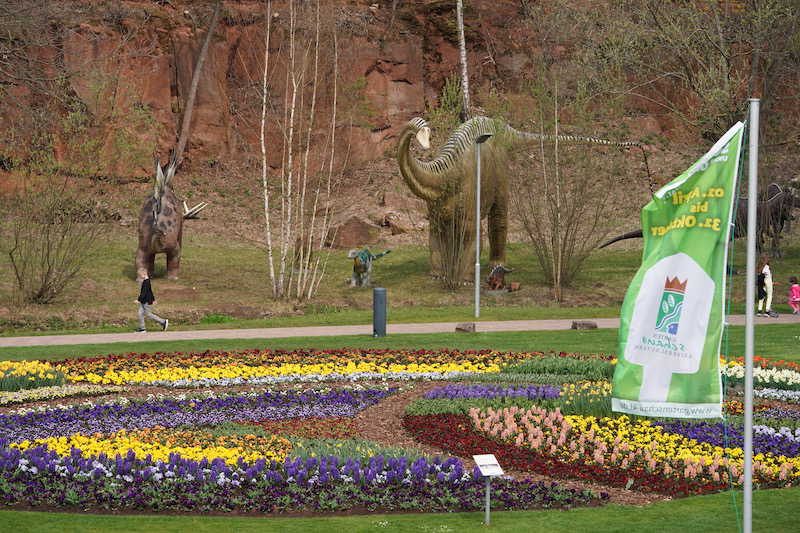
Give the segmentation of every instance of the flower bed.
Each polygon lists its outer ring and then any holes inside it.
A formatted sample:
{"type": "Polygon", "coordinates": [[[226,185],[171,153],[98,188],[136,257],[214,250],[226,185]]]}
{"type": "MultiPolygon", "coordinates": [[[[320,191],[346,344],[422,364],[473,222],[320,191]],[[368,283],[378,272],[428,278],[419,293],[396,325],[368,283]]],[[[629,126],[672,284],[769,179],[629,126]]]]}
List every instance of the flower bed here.
{"type": "Polygon", "coordinates": [[[525,399],[529,400],[548,399],[554,399],[559,397],[561,393],[561,387],[550,385],[507,386],[491,385],[448,385],[428,391],[423,397],[427,399],[465,399],[484,398],[525,399]]]}
{"type": "Polygon", "coordinates": [[[196,426],[209,426],[237,420],[263,420],[297,418],[312,416],[352,416],[365,407],[376,403],[397,389],[377,389],[349,390],[268,391],[258,394],[236,394],[179,400],[168,399],[125,403],[116,403],[92,406],[61,409],[52,409],[24,414],[0,415],[0,438],[4,438],[13,443],[30,440],[69,436],[79,433],[85,435],[117,433],[122,430],[144,429],[158,426],[170,428],[187,425],[196,426]]]}
{"type": "Polygon", "coordinates": [[[64,375],[49,363],[36,361],[23,361],[19,362],[7,361],[0,361],[0,391],[16,391],[41,387],[59,385],[63,383],[64,379],[64,375]]]}
{"type": "MultiPolygon", "coordinates": [[[[380,388],[266,391],[258,393],[180,395],[177,399],[162,396],[133,401],[122,398],[99,405],[79,405],[0,415],[0,502],[10,505],[78,506],[82,509],[121,509],[256,512],[366,510],[410,510],[445,511],[482,509],[484,484],[477,471],[466,471],[458,458],[445,460],[396,454],[382,455],[383,448],[367,441],[352,440],[356,429],[350,416],[396,392],[397,388],[380,388]]],[[[506,479],[494,483],[493,506],[502,509],[554,508],[603,503],[608,496],[526,481],[506,479]]]]}
{"type": "Polygon", "coordinates": [[[460,456],[468,456],[491,451],[507,471],[533,472],[557,478],[586,480],[612,486],[679,496],[719,491],[728,487],[725,483],[675,477],[668,478],[635,466],[624,470],[595,464],[564,460],[545,451],[541,452],[518,446],[514,443],[495,440],[474,430],[469,417],[465,415],[406,415],[403,420],[404,428],[420,441],[460,456]]]}
{"type": "MultiPolygon", "coordinates": [[[[705,421],[645,420],[611,413],[609,376],[615,362],[611,356],[537,352],[366,350],[316,350],[134,354],[57,362],[44,372],[58,372],[79,384],[0,394],[0,405],[124,391],[120,385],[195,387],[250,384],[250,392],[198,391],[164,391],[144,397],[140,388],[100,403],[16,407],[0,417],[0,501],[10,504],[50,505],[102,509],[259,512],[361,510],[478,510],[483,503],[483,483],[476,470],[466,471],[460,459],[423,458],[417,449],[389,447],[364,438],[371,433],[360,414],[398,391],[398,387],[362,385],[332,388],[299,384],[256,390],[262,384],[336,381],[457,379],[462,382],[432,388],[407,407],[401,425],[419,441],[462,457],[493,452],[507,471],[576,479],[674,496],[714,492],[742,483],[740,400],[726,399],[727,424],[705,421]]],[[[800,374],[795,364],[760,360],[756,377],[770,389],[757,389],[754,480],[764,487],[790,486],[800,479],[800,409],[793,404],[800,401],[800,374]]],[[[602,503],[608,497],[524,480],[502,479],[494,483],[493,504],[504,509],[563,507],[602,503]]],[[[728,379],[735,382],[741,366],[737,361],[722,362],[728,379]]],[[[387,443],[385,422],[375,438],[387,443]]]]}
{"type": "MultiPolygon", "coordinates": [[[[800,391],[800,372],[795,363],[779,362],[773,363],[760,357],[758,364],[753,369],[753,384],[757,386],[794,391],[800,391]]],[[[736,384],[744,382],[745,370],[744,363],[739,360],[725,362],[721,366],[722,375],[727,378],[730,383],[736,384]]]]}
{"type": "Polygon", "coordinates": [[[12,392],[0,392],[0,406],[5,406],[30,402],[59,399],[78,396],[92,396],[92,397],[122,392],[127,388],[113,385],[94,385],[80,384],[78,385],[65,385],[47,386],[31,389],[25,389],[12,392]]]}
{"type": "MultiPolygon", "coordinates": [[[[6,504],[77,506],[81,508],[256,512],[263,513],[299,510],[334,511],[357,509],[452,511],[481,509],[483,504],[483,484],[475,471],[465,472],[459,459],[427,461],[424,457],[412,461],[406,458],[385,460],[380,455],[364,462],[336,457],[301,460],[239,462],[230,466],[220,459],[195,461],[172,454],[167,462],[137,458],[133,452],[124,456],[84,458],[78,449],[65,457],[43,447],[21,450],[7,447],[7,442],[0,440],[0,501],[6,504]]],[[[498,480],[494,484],[493,504],[498,508],[509,509],[568,507],[599,502],[608,497],[538,483],[498,480]]]]}
{"type": "Polygon", "coordinates": [[[272,384],[290,382],[351,381],[373,379],[447,379],[466,374],[499,372],[501,366],[532,355],[521,353],[484,351],[407,351],[342,349],[336,350],[218,352],[163,354],[130,354],[123,356],[72,359],[57,363],[71,381],[104,384],[138,384],[183,387],[225,386],[247,384],[272,384]]]}
{"type": "Polygon", "coordinates": [[[321,418],[317,417],[310,417],[285,420],[266,420],[246,422],[246,424],[258,427],[272,433],[308,439],[348,439],[358,435],[358,431],[352,419],[344,417],[321,418]]]}
{"type": "MultiPolygon", "coordinates": [[[[610,409],[610,385],[601,381],[562,385],[558,397],[538,400],[534,406],[524,396],[515,402],[507,400],[518,387],[487,389],[472,388],[468,398],[453,392],[449,405],[438,398],[449,388],[436,389],[406,408],[405,426],[420,441],[460,455],[500,451],[509,467],[559,477],[565,476],[675,495],[685,495],[721,490],[731,484],[740,484],[743,480],[742,427],[734,421],[724,422],[652,421],[613,414],[610,409]]],[[[754,480],[764,486],[792,486],[800,477],[800,427],[786,421],[800,420],[800,410],[757,403],[754,467],[754,480]]],[[[737,401],[728,401],[728,408],[735,411],[739,406],[737,401]]]]}

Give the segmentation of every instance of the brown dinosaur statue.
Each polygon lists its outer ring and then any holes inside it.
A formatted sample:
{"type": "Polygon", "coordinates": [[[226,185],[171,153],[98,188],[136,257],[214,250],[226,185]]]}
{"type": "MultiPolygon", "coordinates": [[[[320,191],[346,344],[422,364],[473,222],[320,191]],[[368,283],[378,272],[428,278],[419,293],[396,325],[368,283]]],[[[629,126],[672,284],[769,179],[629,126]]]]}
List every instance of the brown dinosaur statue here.
{"type": "Polygon", "coordinates": [[[202,202],[190,209],[184,201],[182,211],[171,184],[177,165],[176,154],[173,150],[167,166],[163,170],[158,159],[155,160],[156,176],[153,194],[147,198],[140,211],[138,229],[139,243],[135,258],[135,267],[138,275],[146,271],[150,277],[154,272],[155,254],[165,253],[167,257],[167,279],[177,279],[180,267],[183,220],[197,218],[197,214],[209,204],[202,202]]]}
{"type": "MultiPolygon", "coordinates": [[[[776,183],[770,183],[757,202],[756,231],[756,249],[759,254],[769,245],[771,257],[781,257],[780,240],[784,230],[789,231],[793,218],[792,209],[800,207],[800,194],[798,194],[795,181],[788,186],[782,186],[776,183]]],[[[748,198],[740,196],[737,201],[733,237],[737,238],[746,237],[747,231],[748,198]]],[[[604,248],[614,243],[624,240],[643,237],[643,229],[637,229],[615,237],[597,247],[604,248]]]]}
{"type": "Polygon", "coordinates": [[[457,257],[460,264],[455,266],[456,279],[465,279],[474,256],[475,236],[475,183],[476,173],[475,140],[485,134],[493,135],[481,146],[481,218],[488,217],[488,236],[490,247],[489,267],[505,264],[508,221],[509,187],[507,156],[509,147],[520,142],[525,142],[557,139],[566,142],[591,143],[629,147],[642,147],[637,143],[611,141],[581,136],[536,134],[519,131],[500,120],[479,116],[469,120],[457,128],[431,161],[420,161],[409,152],[411,140],[415,137],[424,149],[429,149],[430,129],[422,118],[414,118],[408,122],[399,137],[397,157],[401,174],[412,192],[426,202],[430,219],[429,231],[430,265],[432,273],[441,274],[445,266],[442,260],[443,254],[449,253],[451,258],[457,257]],[[453,247],[460,244],[467,253],[453,254],[453,247]]]}

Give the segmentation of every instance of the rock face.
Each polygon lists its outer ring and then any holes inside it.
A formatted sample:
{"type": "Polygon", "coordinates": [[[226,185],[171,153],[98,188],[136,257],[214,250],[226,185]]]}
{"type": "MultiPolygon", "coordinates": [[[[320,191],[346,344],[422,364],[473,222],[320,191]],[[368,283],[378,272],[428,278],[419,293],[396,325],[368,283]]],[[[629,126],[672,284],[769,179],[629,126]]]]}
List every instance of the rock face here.
{"type": "MultiPolygon", "coordinates": [[[[50,102],[50,116],[59,116],[52,123],[55,157],[69,167],[95,174],[150,177],[153,152],[164,156],[176,141],[194,65],[203,40],[208,15],[201,6],[187,1],[155,2],[133,1],[107,3],[87,11],[83,2],[64,2],[64,40],[53,39],[51,46],[32,46],[25,53],[40,60],[42,78],[65,72],[73,113],[50,102]],[[61,118],[73,120],[75,108],[86,116],[79,128],[65,128],[61,118]]],[[[445,79],[458,72],[458,55],[452,28],[453,6],[444,2],[419,1],[401,2],[393,14],[389,4],[332,0],[339,33],[339,106],[350,111],[339,114],[337,142],[353,164],[382,157],[394,150],[396,133],[408,119],[421,114],[435,102],[445,79]]],[[[198,89],[185,159],[191,164],[250,157],[259,152],[260,86],[263,64],[265,15],[262,1],[224,2],[222,21],[215,32],[198,89]]],[[[27,109],[41,109],[47,97],[22,85],[10,84],[16,106],[0,106],[0,122],[15,127],[15,138],[0,134],[0,155],[23,157],[30,143],[24,141],[30,127],[19,115],[27,109]]],[[[285,0],[272,2],[273,22],[270,44],[272,80],[268,98],[280,104],[285,98],[287,58],[282,57],[289,11],[285,0]]],[[[465,23],[474,36],[486,31],[496,22],[506,25],[517,11],[513,4],[482,0],[472,4],[465,23]]],[[[506,29],[493,40],[493,52],[506,78],[526,68],[526,59],[512,42],[515,37],[506,29]]],[[[484,67],[481,39],[475,38],[468,56],[476,87],[501,73],[484,67]]],[[[267,124],[269,165],[280,169],[282,133],[276,120],[267,124]]],[[[321,152],[329,135],[321,119],[312,137],[311,160],[324,158],[321,152]]],[[[316,104],[319,117],[330,115],[331,95],[329,88],[316,104]]]]}

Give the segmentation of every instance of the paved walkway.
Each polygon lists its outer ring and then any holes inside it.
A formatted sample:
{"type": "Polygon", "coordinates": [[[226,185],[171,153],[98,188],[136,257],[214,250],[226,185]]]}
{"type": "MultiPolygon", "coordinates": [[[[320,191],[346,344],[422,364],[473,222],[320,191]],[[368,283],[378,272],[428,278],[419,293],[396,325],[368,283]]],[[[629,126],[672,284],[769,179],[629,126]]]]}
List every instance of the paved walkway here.
{"type": "MultiPolygon", "coordinates": [[[[18,347],[56,345],[99,344],[122,342],[168,341],[204,339],[254,339],[356,335],[372,335],[372,324],[363,325],[241,329],[196,330],[138,333],[90,334],[13,337],[0,337],[0,347],[18,347]]],[[[475,322],[477,332],[562,330],[571,329],[573,319],[553,319],[549,320],[484,321],[475,322]]],[[[441,322],[439,323],[387,324],[387,334],[431,333],[454,332],[457,322],[441,322]]],[[[782,315],[778,318],[756,318],[756,323],[796,323],[800,328],[800,316],[792,315],[782,315]]],[[[599,328],[619,328],[619,318],[600,319],[581,319],[595,322],[599,328]]],[[[733,315],[728,318],[731,325],[745,325],[745,315],[733,315]]]]}

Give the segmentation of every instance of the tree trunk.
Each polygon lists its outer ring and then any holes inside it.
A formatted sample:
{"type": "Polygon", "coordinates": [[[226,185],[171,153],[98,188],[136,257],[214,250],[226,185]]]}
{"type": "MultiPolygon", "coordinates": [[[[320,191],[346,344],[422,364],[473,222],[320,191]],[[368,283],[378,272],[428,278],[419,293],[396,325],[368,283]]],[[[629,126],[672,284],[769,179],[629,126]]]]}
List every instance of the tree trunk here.
{"type": "Polygon", "coordinates": [[[464,33],[463,16],[463,0],[457,0],[457,21],[459,40],[459,46],[461,70],[462,104],[462,109],[460,115],[461,121],[464,122],[470,118],[469,83],[467,68],[467,62],[464,33]]]}
{"type": "Polygon", "coordinates": [[[199,56],[193,72],[193,75],[182,121],[181,129],[176,152],[176,157],[177,165],[181,165],[182,155],[188,140],[190,126],[193,108],[201,71],[207,55],[209,44],[218,20],[222,4],[222,0],[217,0],[210,24],[199,56]]]}

